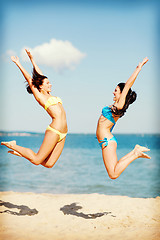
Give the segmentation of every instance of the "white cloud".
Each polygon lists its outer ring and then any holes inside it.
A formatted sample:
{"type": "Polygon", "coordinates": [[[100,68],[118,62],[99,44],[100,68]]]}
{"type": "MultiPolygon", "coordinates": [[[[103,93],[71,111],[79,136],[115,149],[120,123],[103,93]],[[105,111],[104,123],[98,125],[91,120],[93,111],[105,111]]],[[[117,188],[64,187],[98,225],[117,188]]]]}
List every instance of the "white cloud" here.
{"type": "Polygon", "coordinates": [[[7,50],[6,53],[5,53],[2,55],[0,57],[4,62],[10,62],[10,58],[11,56],[15,56],[16,54],[16,52],[12,50],[7,50]]]}
{"type": "MultiPolygon", "coordinates": [[[[45,43],[34,48],[31,48],[27,47],[30,50],[37,64],[41,64],[46,65],[52,67],[55,71],[60,72],[66,69],[70,69],[73,70],[78,63],[79,65],[80,61],[87,55],[84,53],[82,53],[72,45],[72,43],[68,41],[57,40],[55,39],[51,39],[50,43],[45,43]]],[[[21,51],[21,56],[24,61],[29,61],[24,49],[27,48],[25,47],[24,47],[21,51]]]]}
{"type": "Polygon", "coordinates": [[[16,55],[16,52],[12,50],[7,50],[6,54],[8,55],[6,56],[12,56],[16,55]]]}

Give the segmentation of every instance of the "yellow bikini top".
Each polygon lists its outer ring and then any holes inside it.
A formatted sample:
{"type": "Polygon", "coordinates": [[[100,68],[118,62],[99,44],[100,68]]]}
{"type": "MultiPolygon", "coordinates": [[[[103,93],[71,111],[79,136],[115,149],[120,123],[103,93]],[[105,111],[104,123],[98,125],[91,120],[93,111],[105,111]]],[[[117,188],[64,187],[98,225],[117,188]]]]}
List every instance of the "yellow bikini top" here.
{"type": "Polygon", "coordinates": [[[62,101],[59,97],[55,97],[53,96],[49,98],[48,99],[46,102],[45,106],[45,110],[47,110],[49,106],[54,105],[58,103],[61,103],[62,105],[62,101]]]}

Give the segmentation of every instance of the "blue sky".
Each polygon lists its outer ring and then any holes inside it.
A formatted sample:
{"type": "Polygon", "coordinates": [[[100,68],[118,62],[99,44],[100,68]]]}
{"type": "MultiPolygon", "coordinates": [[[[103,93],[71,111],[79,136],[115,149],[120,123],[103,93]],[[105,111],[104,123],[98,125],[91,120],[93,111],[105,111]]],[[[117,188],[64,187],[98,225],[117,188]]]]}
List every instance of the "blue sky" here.
{"type": "MultiPolygon", "coordinates": [[[[138,95],[137,101],[130,107],[127,113],[118,123],[114,131],[116,133],[155,133],[160,132],[158,117],[158,90],[159,58],[158,53],[159,49],[158,20],[158,1],[135,1],[131,4],[127,1],[112,1],[112,5],[107,1],[49,1],[18,1],[1,3],[1,44],[0,51],[1,73],[1,83],[0,96],[2,105],[1,110],[1,119],[0,130],[9,131],[23,131],[44,132],[51,119],[46,113],[44,109],[40,107],[33,97],[26,92],[23,78],[16,66],[10,61],[10,55],[12,52],[20,57],[21,62],[28,72],[32,73],[32,65],[28,62],[24,62],[21,57],[22,49],[26,46],[30,48],[36,56],[36,46],[42,47],[46,44],[50,44],[53,38],[57,44],[69,42],[72,48],[84,56],[70,59],[71,55],[65,55],[65,61],[72,61],[69,66],[62,64],[64,55],[58,64],[58,71],[54,63],[53,66],[48,66],[44,60],[44,57],[40,67],[44,74],[47,75],[52,84],[52,94],[61,97],[67,114],[69,133],[95,133],[96,125],[103,106],[112,104],[113,100],[113,91],[117,83],[126,81],[130,76],[140,61],[147,56],[149,60],[140,73],[133,87],[138,95]]],[[[51,55],[51,62],[55,61],[56,56],[51,55]]]]}

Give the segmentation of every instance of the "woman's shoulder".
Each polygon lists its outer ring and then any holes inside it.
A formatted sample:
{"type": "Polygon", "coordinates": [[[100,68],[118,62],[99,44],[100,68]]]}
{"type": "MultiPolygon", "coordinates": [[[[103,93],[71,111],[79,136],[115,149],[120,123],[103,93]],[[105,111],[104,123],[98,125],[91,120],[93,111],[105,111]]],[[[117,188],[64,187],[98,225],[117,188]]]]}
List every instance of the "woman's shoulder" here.
{"type": "Polygon", "coordinates": [[[47,102],[52,96],[51,95],[47,95],[40,93],[39,97],[39,101],[38,101],[41,106],[45,107],[45,106],[47,102]]]}

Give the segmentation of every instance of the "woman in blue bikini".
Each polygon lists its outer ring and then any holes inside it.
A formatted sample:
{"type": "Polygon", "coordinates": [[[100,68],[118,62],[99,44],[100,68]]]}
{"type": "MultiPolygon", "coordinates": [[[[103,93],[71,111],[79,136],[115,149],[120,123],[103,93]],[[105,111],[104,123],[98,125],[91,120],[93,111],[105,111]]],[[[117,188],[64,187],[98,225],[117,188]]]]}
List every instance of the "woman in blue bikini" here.
{"type": "Polygon", "coordinates": [[[33,94],[38,103],[45,109],[52,119],[51,124],[47,127],[44,138],[43,142],[37,154],[30,149],[22,147],[16,144],[16,141],[4,142],[0,143],[13,150],[7,152],[15,155],[26,158],[33,164],[38,165],[40,164],[48,168],[54,167],[53,166],[58,159],[62,152],[64,146],[65,140],[67,133],[67,127],[66,114],[62,104],[61,98],[50,95],[51,89],[51,85],[47,77],[43,75],[41,71],[34,61],[30,51],[26,50],[27,55],[30,59],[33,66],[33,76],[31,77],[28,72],[24,69],[20,63],[19,58],[13,56],[11,57],[12,61],[16,64],[22,73],[28,84],[27,89],[29,93],[33,94]]]}
{"type": "Polygon", "coordinates": [[[148,61],[148,58],[144,58],[144,60],[138,65],[136,69],[126,83],[119,83],[113,93],[114,95],[114,104],[110,106],[107,106],[102,109],[102,113],[98,121],[96,134],[99,143],[102,149],[102,154],[104,163],[109,176],[111,179],[115,179],[119,177],[122,172],[126,169],[129,164],[138,158],[151,158],[143,152],[150,151],[150,149],[142,146],[136,145],[134,149],[129,153],[123,157],[118,161],[116,152],[117,146],[117,141],[115,137],[111,133],[114,126],[118,119],[123,116],[130,104],[132,104],[136,99],[136,93],[130,89],[135,81],[137,76],[141,70],[142,66],[148,61]]]}

